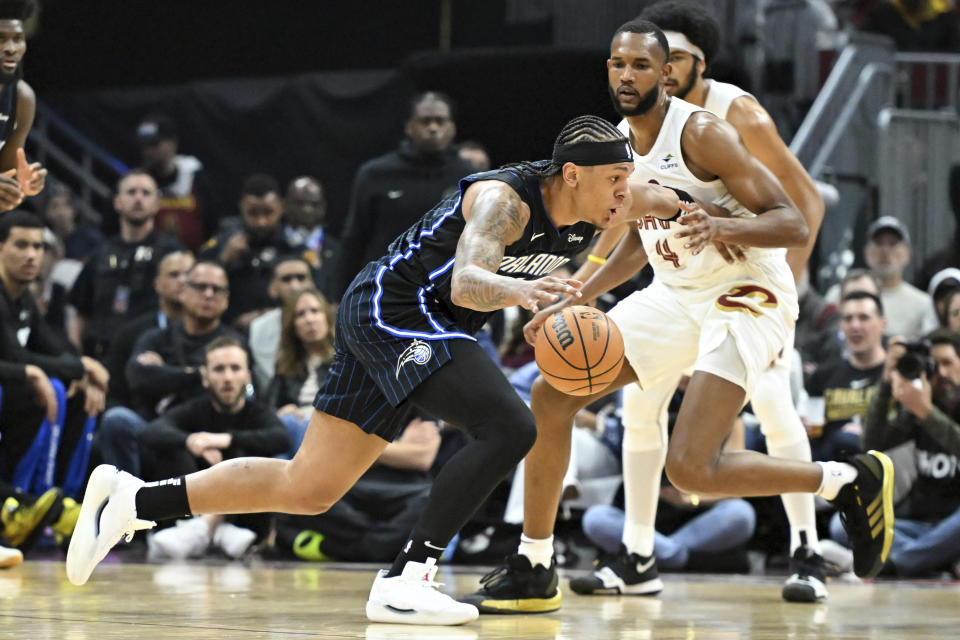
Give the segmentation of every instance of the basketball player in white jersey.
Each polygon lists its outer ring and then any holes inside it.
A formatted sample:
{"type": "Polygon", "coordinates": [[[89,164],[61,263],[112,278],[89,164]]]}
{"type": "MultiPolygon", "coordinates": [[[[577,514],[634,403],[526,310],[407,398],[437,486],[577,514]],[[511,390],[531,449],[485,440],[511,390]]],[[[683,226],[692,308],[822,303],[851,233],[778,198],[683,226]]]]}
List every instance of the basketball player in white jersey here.
{"type": "MultiPolygon", "coordinates": [[[[659,28],[645,20],[624,24],[613,37],[608,76],[614,103],[630,123],[629,135],[635,154],[634,180],[652,181],[685,191],[699,200],[722,204],[732,215],[726,219],[697,212],[667,219],[645,216],[583,287],[581,299],[590,299],[629,278],[649,260],[656,274],[652,285],[628,297],[609,312],[623,334],[627,361],[611,388],[593,397],[568,397],[539,379],[530,398],[538,429],[538,440],[526,458],[524,533],[518,553],[482,581],[483,587],[466,599],[482,612],[551,611],[562,602],[552,558],[552,531],[569,453],[571,422],[576,411],[609,391],[635,381],[644,389],[666,396],[684,370],[694,367],[666,455],[666,474],[679,490],[699,495],[740,496],[816,493],[838,505],[854,540],[854,571],[861,576],[874,576],[885,562],[892,539],[892,462],[882,453],[870,452],[849,461],[820,463],[774,458],[750,451],[722,451],[734,419],[750,396],[760,375],[780,356],[797,315],[797,292],[781,247],[802,247],[808,242],[808,226],[775,177],[744,147],[735,129],[715,115],[666,94],[664,84],[669,75],[668,42],[659,28]],[[715,241],[752,247],[746,260],[730,261],[712,246],[715,241]]],[[[617,570],[602,571],[601,588],[620,593],[649,593],[662,587],[640,575],[655,566],[651,557],[625,553],[617,570]]],[[[538,313],[525,329],[529,341],[554,308],[538,313]]]]}
{"type": "MultiPolygon", "coordinates": [[[[773,172],[806,221],[810,231],[806,245],[790,248],[785,256],[796,282],[801,277],[813,248],[825,208],[814,181],[784,143],[767,111],[747,92],[734,85],[703,78],[703,72],[716,53],[719,42],[719,26],[705,9],[688,3],[669,1],[652,4],[639,16],[662,28],[669,44],[671,70],[665,84],[667,93],[710,111],[734,126],[748,150],[773,172]]],[[[623,471],[625,479],[625,521],[622,553],[652,556],[660,477],[666,450],[666,409],[675,388],[667,383],[663,389],[642,390],[636,385],[627,385],[623,397],[624,446],[623,451],[623,471]]],[[[809,439],[792,402],[789,379],[795,332],[791,329],[782,353],[773,367],[760,374],[751,401],[766,439],[768,453],[774,457],[811,461],[809,439]]],[[[813,496],[805,493],[792,493],[781,496],[790,526],[790,574],[781,592],[787,601],[814,602],[826,599],[824,564],[817,535],[813,496]]],[[[590,593],[603,587],[600,568],[595,578],[573,581],[574,590],[590,593]]],[[[650,592],[661,584],[654,571],[647,571],[650,592]]],[[[631,125],[624,119],[618,128],[627,136],[631,125]]]]}

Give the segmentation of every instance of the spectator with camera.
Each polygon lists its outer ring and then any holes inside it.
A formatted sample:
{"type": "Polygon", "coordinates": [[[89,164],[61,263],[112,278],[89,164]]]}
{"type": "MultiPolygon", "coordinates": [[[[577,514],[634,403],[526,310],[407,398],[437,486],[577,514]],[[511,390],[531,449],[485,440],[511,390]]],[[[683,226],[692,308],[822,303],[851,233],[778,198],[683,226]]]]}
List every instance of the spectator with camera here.
{"type": "MultiPolygon", "coordinates": [[[[923,341],[911,343],[898,338],[892,339],[884,368],[883,381],[870,403],[864,423],[863,444],[868,448],[882,450],[913,442],[913,459],[897,468],[898,477],[914,478],[913,484],[896,505],[895,535],[885,571],[900,576],[917,576],[948,568],[960,558],[960,474],[957,467],[960,451],[960,333],[940,328],[923,341]]],[[[836,516],[830,526],[833,538],[850,545],[836,516]]]]}
{"type": "Polygon", "coordinates": [[[861,422],[883,372],[886,354],[882,341],[886,326],[883,303],[877,295],[863,290],[855,290],[846,294],[840,304],[841,327],[846,347],[843,356],[821,365],[812,375],[806,386],[808,397],[801,404],[800,413],[809,435],[814,460],[833,460],[860,451],[861,422]]]}

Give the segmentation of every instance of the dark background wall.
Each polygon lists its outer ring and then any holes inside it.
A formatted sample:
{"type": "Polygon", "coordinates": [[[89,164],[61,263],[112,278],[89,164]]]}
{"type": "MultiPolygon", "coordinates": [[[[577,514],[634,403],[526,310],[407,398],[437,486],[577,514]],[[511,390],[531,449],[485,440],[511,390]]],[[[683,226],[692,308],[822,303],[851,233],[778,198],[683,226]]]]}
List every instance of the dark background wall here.
{"type": "Polygon", "coordinates": [[[51,1],[46,4],[36,34],[30,41],[24,73],[44,101],[96,143],[134,167],[139,161],[132,134],[141,116],[154,111],[170,114],[181,128],[181,151],[199,156],[220,188],[226,214],[231,214],[242,177],[256,171],[268,172],[284,182],[301,173],[317,175],[327,186],[331,221],[336,229],[346,211],[352,178],[359,163],[393,148],[400,139],[410,97],[417,91],[439,88],[457,100],[458,140],[475,139],[488,146],[495,164],[547,157],[558,129],[571,118],[588,112],[615,118],[606,93],[604,49],[562,51],[535,43],[550,39],[549,22],[507,25],[505,0],[452,2],[450,50],[439,51],[441,1],[413,2],[176,2],[154,3],[101,1],[77,3],[51,1]]]}

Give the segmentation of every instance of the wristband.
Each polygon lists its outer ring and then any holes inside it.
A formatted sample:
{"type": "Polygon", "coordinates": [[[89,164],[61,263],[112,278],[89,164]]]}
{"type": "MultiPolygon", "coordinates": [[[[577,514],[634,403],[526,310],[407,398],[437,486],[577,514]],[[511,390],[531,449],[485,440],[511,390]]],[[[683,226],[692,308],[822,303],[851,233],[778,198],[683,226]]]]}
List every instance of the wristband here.
{"type": "Polygon", "coordinates": [[[603,265],[608,261],[604,258],[600,257],[593,254],[588,254],[587,259],[589,262],[593,262],[600,265],[603,265]]]}

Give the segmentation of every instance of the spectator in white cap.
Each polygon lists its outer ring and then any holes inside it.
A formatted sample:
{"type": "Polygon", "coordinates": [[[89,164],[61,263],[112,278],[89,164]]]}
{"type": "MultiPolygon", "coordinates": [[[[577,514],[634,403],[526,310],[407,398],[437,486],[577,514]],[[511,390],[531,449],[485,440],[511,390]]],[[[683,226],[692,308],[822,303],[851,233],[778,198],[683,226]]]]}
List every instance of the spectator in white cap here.
{"type": "Polygon", "coordinates": [[[906,226],[894,216],[881,216],[868,227],[865,254],[866,263],[881,283],[881,297],[886,314],[889,335],[902,337],[907,340],[914,340],[938,327],[939,323],[931,296],[903,280],[903,273],[911,258],[910,238],[906,226]]]}
{"type": "MultiPolygon", "coordinates": [[[[960,268],[949,267],[936,272],[931,279],[927,290],[933,301],[941,326],[947,327],[949,323],[950,304],[954,297],[954,293],[960,291],[960,268]]],[[[957,310],[957,315],[960,316],[960,304],[957,310]]]]}

